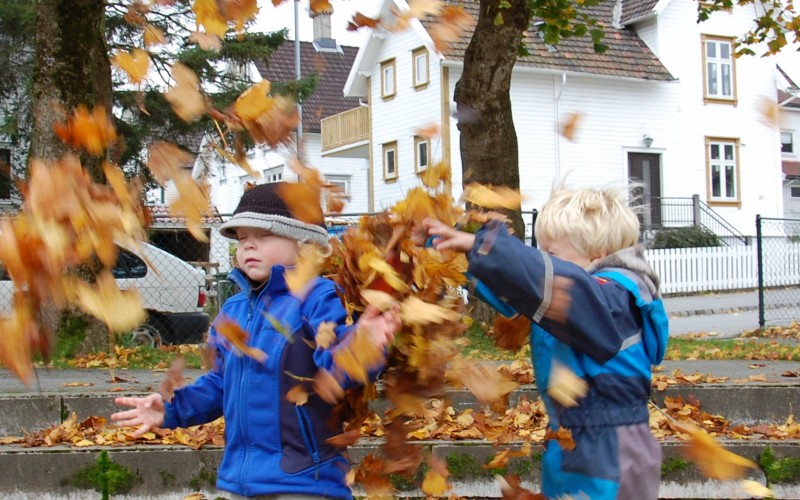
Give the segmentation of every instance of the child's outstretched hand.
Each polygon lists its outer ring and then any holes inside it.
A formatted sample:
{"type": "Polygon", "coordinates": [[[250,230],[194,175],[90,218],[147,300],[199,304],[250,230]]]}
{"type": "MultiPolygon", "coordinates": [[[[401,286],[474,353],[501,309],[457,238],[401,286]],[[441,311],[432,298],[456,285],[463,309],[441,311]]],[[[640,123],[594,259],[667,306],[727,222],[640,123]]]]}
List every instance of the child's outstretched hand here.
{"type": "Polygon", "coordinates": [[[152,428],[158,427],[163,423],[165,410],[162,395],[155,393],[142,397],[121,397],[115,399],[115,403],[119,405],[131,406],[133,409],[115,413],[111,415],[111,419],[121,426],[140,426],[133,435],[137,437],[142,435],[152,428]]]}
{"type": "Polygon", "coordinates": [[[425,218],[422,224],[427,228],[428,234],[435,237],[433,244],[434,248],[438,250],[450,249],[458,252],[465,253],[471,249],[475,241],[475,235],[473,234],[457,230],[440,221],[430,218],[425,218]]]}
{"type": "Polygon", "coordinates": [[[392,306],[392,308],[382,312],[380,309],[373,305],[368,305],[364,312],[359,318],[357,328],[362,329],[368,332],[379,347],[384,348],[393,342],[395,335],[399,330],[401,326],[401,321],[399,311],[399,305],[392,306]]]}

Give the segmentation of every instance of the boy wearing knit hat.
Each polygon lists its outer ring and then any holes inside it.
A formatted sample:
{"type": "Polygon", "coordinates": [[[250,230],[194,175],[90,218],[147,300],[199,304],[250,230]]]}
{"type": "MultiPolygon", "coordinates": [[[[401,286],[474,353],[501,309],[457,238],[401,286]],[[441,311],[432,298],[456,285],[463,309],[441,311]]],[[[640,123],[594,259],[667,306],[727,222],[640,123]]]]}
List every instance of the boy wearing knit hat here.
{"type": "Polygon", "coordinates": [[[140,398],[118,398],[115,402],[134,408],[113,414],[112,419],[123,425],[137,425],[139,436],[152,427],[190,427],[225,416],[225,450],[217,476],[217,487],[240,497],[280,500],[301,500],[313,498],[353,498],[345,479],[349,465],[341,450],[327,443],[327,439],[342,432],[341,422],[333,422],[333,406],[308,389],[308,400],[301,404],[287,401],[287,393],[302,381],[312,379],[318,370],[343,373],[335,367],[333,353],[358,329],[368,333],[378,347],[386,348],[400,327],[398,310],[381,312],[370,306],[353,326],[345,327],[346,313],[332,281],[318,276],[301,299],[290,293],[286,284],[285,271],[296,263],[300,243],[328,247],[328,235],[324,226],[307,223],[294,218],[280,195],[280,183],[257,185],[245,192],[232,218],[220,227],[221,234],[237,241],[236,261],[238,267],[229,275],[242,291],[227,300],[211,328],[208,341],[215,351],[215,366],[192,385],[176,390],[171,401],[164,401],[161,395],[153,394],[140,398]],[[232,321],[248,334],[248,346],[263,351],[267,358],[261,361],[243,355],[216,331],[222,321],[232,321]],[[316,337],[322,324],[334,326],[335,342],[317,342],[316,337]]]}

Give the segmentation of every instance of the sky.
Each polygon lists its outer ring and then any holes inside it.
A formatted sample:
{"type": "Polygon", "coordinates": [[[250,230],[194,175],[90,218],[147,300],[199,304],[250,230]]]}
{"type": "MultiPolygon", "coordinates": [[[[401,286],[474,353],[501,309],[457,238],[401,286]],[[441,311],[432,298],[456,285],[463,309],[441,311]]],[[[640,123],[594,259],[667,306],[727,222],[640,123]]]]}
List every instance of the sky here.
{"type": "MultiPolygon", "coordinates": [[[[365,29],[354,32],[348,32],[345,27],[355,12],[360,12],[368,16],[373,16],[377,10],[379,0],[331,0],[334,11],[332,18],[332,36],[340,45],[357,46],[361,44],[365,29]]],[[[277,7],[273,6],[271,0],[259,0],[260,10],[256,24],[253,29],[266,32],[278,30],[284,27],[289,29],[288,39],[294,40],[294,1],[287,0],[277,7]]],[[[311,41],[313,37],[313,24],[308,12],[308,0],[300,0],[298,7],[300,40],[311,41]]]]}

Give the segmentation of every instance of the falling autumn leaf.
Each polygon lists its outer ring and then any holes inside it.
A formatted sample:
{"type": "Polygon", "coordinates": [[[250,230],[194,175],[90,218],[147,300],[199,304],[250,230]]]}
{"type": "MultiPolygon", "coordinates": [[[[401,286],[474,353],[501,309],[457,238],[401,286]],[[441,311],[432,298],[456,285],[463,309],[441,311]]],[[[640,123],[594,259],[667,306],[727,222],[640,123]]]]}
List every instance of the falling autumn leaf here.
{"type": "Polygon", "coordinates": [[[156,45],[160,45],[166,43],[166,38],[163,32],[157,27],[149,23],[145,26],[143,36],[143,40],[145,47],[150,47],[156,45]]]}
{"type": "Polygon", "coordinates": [[[743,491],[752,497],[763,498],[770,498],[774,497],[774,493],[771,489],[759,482],[751,480],[741,480],[740,484],[743,491]]]}
{"type": "Polygon", "coordinates": [[[360,12],[356,12],[348,23],[347,28],[348,31],[355,31],[363,27],[371,28],[373,29],[377,27],[380,22],[376,19],[366,16],[360,12]]]}
{"type": "Polygon", "coordinates": [[[299,250],[296,264],[292,267],[287,269],[285,273],[285,278],[288,289],[294,295],[298,297],[305,297],[309,290],[309,286],[319,275],[319,270],[326,255],[323,254],[323,250],[318,245],[301,245],[299,250]]]}
{"type": "Polygon", "coordinates": [[[287,401],[292,403],[297,406],[301,406],[305,405],[308,401],[309,394],[305,388],[302,384],[297,384],[290,389],[287,393],[285,397],[287,401]]]}
{"type": "Polygon", "coordinates": [[[574,141],[580,123],[583,117],[583,113],[579,112],[571,112],[563,119],[563,123],[559,132],[562,136],[571,141],[574,141]]]}
{"type": "Polygon", "coordinates": [[[491,335],[497,347],[516,352],[529,342],[531,327],[531,323],[529,319],[521,315],[517,315],[511,318],[497,314],[494,319],[491,331],[491,335]]]}
{"type": "Polygon", "coordinates": [[[397,300],[389,294],[385,292],[377,290],[366,289],[361,291],[361,295],[366,304],[374,306],[381,311],[388,311],[398,304],[397,300]]]}
{"type": "Polygon", "coordinates": [[[186,66],[180,63],[175,63],[172,67],[172,74],[175,84],[163,95],[171,105],[174,112],[183,120],[187,122],[193,122],[203,115],[206,109],[206,103],[204,98],[200,92],[200,86],[199,81],[195,73],[186,66]]]}
{"type": "Polygon", "coordinates": [[[481,185],[473,182],[465,187],[462,197],[468,202],[486,208],[503,208],[513,210],[517,210],[521,207],[522,197],[519,192],[510,188],[503,186],[492,187],[481,185]]]}
{"type": "Polygon", "coordinates": [[[570,430],[560,426],[557,430],[548,429],[544,437],[544,442],[551,440],[555,440],[563,450],[570,451],[574,450],[576,446],[570,430]]]}
{"type": "Polygon", "coordinates": [[[568,368],[562,364],[554,362],[551,369],[547,391],[548,395],[560,404],[566,407],[573,407],[578,405],[578,400],[586,395],[588,391],[588,385],[586,381],[576,375],[568,368]]]}
{"type": "Polygon", "coordinates": [[[430,323],[456,322],[462,317],[458,312],[435,304],[427,303],[413,296],[409,296],[401,305],[400,315],[403,322],[412,325],[426,325],[430,323]]]}
{"type": "Polygon", "coordinates": [[[251,347],[247,344],[249,337],[248,333],[243,330],[236,322],[227,317],[223,317],[217,321],[215,327],[218,333],[226,339],[241,353],[252,358],[260,363],[264,363],[268,356],[261,350],[257,348],[251,347]]]}
{"type": "Polygon", "coordinates": [[[72,284],[77,305],[82,309],[98,318],[114,331],[121,332],[127,331],[144,322],[147,318],[147,314],[143,307],[140,294],[136,289],[120,291],[110,271],[105,271],[98,275],[94,284],[90,285],[80,280],[74,280],[72,284]]]}
{"type": "Polygon", "coordinates": [[[449,473],[446,464],[444,460],[433,454],[429,456],[428,462],[430,469],[424,477],[421,488],[426,495],[435,496],[441,496],[452,487],[448,482],[449,473]]]}
{"type": "Polygon", "coordinates": [[[64,142],[74,148],[82,148],[94,156],[101,156],[110,145],[117,140],[117,133],[114,125],[103,106],[96,106],[90,113],[85,106],[80,105],[68,119],[66,124],[54,124],[56,135],[64,142]]]}
{"type": "Polygon", "coordinates": [[[309,0],[309,7],[311,14],[315,15],[322,14],[329,14],[333,12],[333,8],[329,0],[309,0]]]}
{"type": "Polygon", "coordinates": [[[453,42],[459,40],[466,26],[474,22],[474,19],[462,6],[448,5],[442,11],[428,30],[436,48],[440,53],[444,53],[448,52],[453,42]]]}
{"type": "Polygon", "coordinates": [[[753,469],[757,468],[757,464],[725,449],[714,440],[705,430],[687,422],[673,423],[678,431],[688,435],[689,441],[682,451],[684,456],[695,463],[703,474],[708,478],[720,480],[728,480],[741,478],[748,468],[753,469]]]}
{"type": "Polygon", "coordinates": [[[130,52],[119,52],[112,57],[112,63],[126,72],[130,81],[135,84],[139,84],[145,76],[148,70],[150,62],[150,56],[142,49],[135,48],[130,52]]]}
{"type": "Polygon", "coordinates": [[[194,0],[192,10],[195,14],[196,22],[204,27],[206,32],[221,37],[225,35],[227,31],[227,23],[225,19],[222,15],[216,0],[194,0]]]}

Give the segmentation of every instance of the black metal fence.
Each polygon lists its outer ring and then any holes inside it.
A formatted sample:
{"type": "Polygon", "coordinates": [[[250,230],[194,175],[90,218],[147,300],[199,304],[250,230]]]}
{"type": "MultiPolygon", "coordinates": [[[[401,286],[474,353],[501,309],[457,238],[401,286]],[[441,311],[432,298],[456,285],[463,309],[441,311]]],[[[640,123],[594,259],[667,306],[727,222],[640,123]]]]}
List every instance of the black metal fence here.
{"type": "Polygon", "coordinates": [[[766,218],[757,215],[756,220],[756,234],[758,277],[759,326],[787,324],[800,320],[800,219],[766,218]]]}
{"type": "Polygon", "coordinates": [[[730,246],[734,245],[749,244],[748,239],[740,232],[699,198],[699,194],[691,197],[662,197],[648,196],[643,199],[643,206],[640,211],[639,218],[644,232],[695,226],[704,229],[718,236],[723,243],[730,246]]]}

